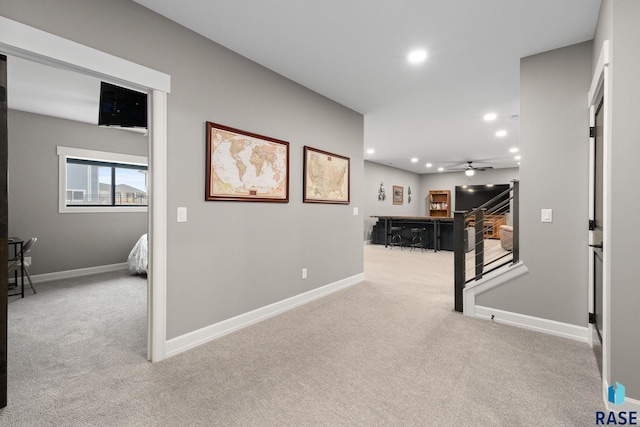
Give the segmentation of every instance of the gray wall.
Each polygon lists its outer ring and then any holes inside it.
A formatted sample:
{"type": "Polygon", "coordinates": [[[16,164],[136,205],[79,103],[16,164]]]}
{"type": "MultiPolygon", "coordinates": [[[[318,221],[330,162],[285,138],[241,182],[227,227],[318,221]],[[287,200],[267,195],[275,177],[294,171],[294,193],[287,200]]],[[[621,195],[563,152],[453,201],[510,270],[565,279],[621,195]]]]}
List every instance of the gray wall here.
{"type": "Polygon", "coordinates": [[[27,238],[35,236],[39,239],[32,249],[32,275],[126,262],[129,252],[141,235],[147,231],[147,213],[58,213],[58,157],[56,151],[57,145],[146,156],[148,147],[148,138],[132,132],[101,128],[87,124],[11,110],[8,117],[9,155],[9,235],[27,238]]]}
{"type": "Polygon", "coordinates": [[[614,2],[609,0],[602,0],[599,13],[598,20],[593,41],[592,72],[595,72],[595,68],[597,63],[604,40],[612,40],[613,36],[613,6],[614,2]]]}
{"type": "Polygon", "coordinates": [[[0,9],[1,15],[169,74],[172,78],[172,91],[168,98],[168,242],[167,339],[173,338],[280,300],[362,273],[362,216],[352,216],[352,208],[361,206],[363,201],[363,117],[244,58],[128,0],[99,1],[73,0],[46,2],[35,0],[3,0],[0,9]],[[205,121],[211,121],[290,142],[290,199],[288,203],[204,202],[205,121]],[[302,204],[302,165],[304,144],[351,158],[351,205],[302,204]],[[176,223],[177,206],[188,207],[188,223],[176,223]],[[301,280],[301,268],[308,268],[308,279],[301,280]]]}
{"type": "Polygon", "coordinates": [[[426,199],[429,191],[438,190],[450,190],[451,194],[451,214],[453,214],[455,207],[455,187],[463,185],[504,184],[508,184],[519,177],[519,172],[518,168],[505,168],[482,171],[476,171],[475,175],[470,177],[466,176],[463,172],[449,172],[425,174],[421,175],[421,187],[423,194],[420,204],[420,215],[428,215],[426,199]]]}
{"type": "Polygon", "coordinates": [[[371,229],[378,219],[370,217],[377,215],[410,216],[420,216],[420,207],[425,197],[421,189],[419,174],[372,162],[364,161],[364,174],[365,180],[363,200],[364,240],[371,240],[371,229]],[[393,205],[392,189],[394,185],[404,187],[404,203],[400,205],[393,205]],[[382,181],[387,198],[383,201],[378,200],[378,192],[382,181]],[[411,203],[408,202],[408,191],[411,187],[411,203]]]}
{"type": "MultiPolygon", "coordinates": [[[[640,58],[637,51],[640,41],[640,2],[633,0],[605,0],[601,8],[607,12],[599,22],[597,34],[599,43],[604,39],[612,40],[611,72],[613,92],[610,100],[612,110],[611,207],[610,216],[611,222],[610,247],[611,261],[610,304],[611,338],[611,368],[609,384],[617,381],[625,385],[627,397],[640,399],[640,371],[637,364],[640,359],[640,341],[637,327],[640,323],[640,311],[638,307],[640,295],[636,265],[638,261],[638,237],[636,215],[640,210],[640,200],[637,196],[637,184],[640,180],[638,161],[640,157],[640,147],[638,143],[638,119],[640,115],[640,85],[638,81],[640,74],[640,58]]],[[[594,54],[598,54],[601,45],[594,45],[594,54]]]]}
{"type": "Polygon", "coordinates": [[[586,96],[591,80],[591,41],[521,59],[521,111],[520,146],[523,159],[520,168],[520,240],[521,258],[529,268],[529,273],[479,296],[476,301],[480,305],[586,327],[588,323],[587,251],[588,165],[588,111],[586,107],[586,96]],[[541,208],[553,208],[553,223],[540,223],[541,208]]]}

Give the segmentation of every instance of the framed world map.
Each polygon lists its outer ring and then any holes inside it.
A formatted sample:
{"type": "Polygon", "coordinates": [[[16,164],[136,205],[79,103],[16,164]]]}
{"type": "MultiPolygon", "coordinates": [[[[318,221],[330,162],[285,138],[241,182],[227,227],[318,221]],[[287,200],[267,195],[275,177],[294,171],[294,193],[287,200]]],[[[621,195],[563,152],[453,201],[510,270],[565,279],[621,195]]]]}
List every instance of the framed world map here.
{"type": "Polygon", "coordinates": [[[289,143],[287,142],[209,122],[207,123],[206,182],[205,201],[236,201],[289,202],[289,143]]]}
{"type": "Polygon", "coordinates": [[[341,156],[306,146],[304,148],[304,166],[303,201],[306,203],[319,203],[350,204],[350,158],[341,156]]]}

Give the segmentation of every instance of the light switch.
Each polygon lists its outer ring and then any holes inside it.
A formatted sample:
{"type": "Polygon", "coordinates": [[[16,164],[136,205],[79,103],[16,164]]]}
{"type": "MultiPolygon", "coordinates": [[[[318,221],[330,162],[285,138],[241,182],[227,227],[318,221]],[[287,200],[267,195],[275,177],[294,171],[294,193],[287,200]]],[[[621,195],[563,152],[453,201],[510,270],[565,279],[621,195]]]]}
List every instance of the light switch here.
{"type": "Polygon", "coordinates": [[[541,222],[551,223],[553,220],[553,218],[552,209],[542,209],[541,212],[541,222]]]}
{"type": "Polygon", "coordinates": [[[357,216],[359,214],[359,210],[358,207],[354,207],[353,210],[353,216],[357,216]]]}
{"type": "Polygon", "coordinates": [[[187,208],[185,207],[178,207],[177,210],[177,222],[187,222],[187,208]]]}

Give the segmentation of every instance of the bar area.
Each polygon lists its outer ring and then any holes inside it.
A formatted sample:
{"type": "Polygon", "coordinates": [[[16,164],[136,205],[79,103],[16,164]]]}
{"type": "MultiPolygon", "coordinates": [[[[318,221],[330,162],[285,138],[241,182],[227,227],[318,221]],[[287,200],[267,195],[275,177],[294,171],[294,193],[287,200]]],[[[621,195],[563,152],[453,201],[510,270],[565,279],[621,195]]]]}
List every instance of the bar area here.
{"type": "Polygon", "coordinates": [[[377,218],[377,222],[373,225],[371,243],[394,247],[395,246],[406,248],[437,251],[442,250],[454,251],[453,238],[453,218],[449,217],[419,216],[372,216],[372,218],[377,218]]]}

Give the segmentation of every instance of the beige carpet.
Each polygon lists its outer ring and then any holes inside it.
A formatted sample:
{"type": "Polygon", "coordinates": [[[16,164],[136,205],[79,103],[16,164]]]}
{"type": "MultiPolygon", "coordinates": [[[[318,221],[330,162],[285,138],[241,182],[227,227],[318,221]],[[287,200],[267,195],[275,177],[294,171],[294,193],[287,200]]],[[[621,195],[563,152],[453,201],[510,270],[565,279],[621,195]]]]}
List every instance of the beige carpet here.
{"type": "Polygon", "coordinates": [[[92,297],[91,285],[42,284],[37,295],[10,303],[9,406],[0,412],[0,424],[20,426],[387,426],[593,426],[595,411],[603,410],[598,369],[591,349],[585,344],[463,316],[452,311],[452,282],[453,256],[451,252],[426,253],[373,246],[365,246],[365,282],[156,364],[144,361],[144,307],[130,319],[122,316],[116,303],[107,300],[106,289],[121,281],[134,293],[113,295],[123,305],[137,291],[144,306],[144,283],[125,277],[98,276],[94,281],[101,293],[92,297]],[[59,311],[72,318],[81,305],[92,306],[80,318],[69,321],[73,329],[67,329],[63,317],[54,317],[59,311]],[[94,310],[117,311],[119,320],[90,315],[94,310]],[[58,343],[47,343],[47,335],[58,343]],[[91,317],[101,318],[95,325],[91,317]],[[71,310],[66,303],[77,304],[71,310]]]}

